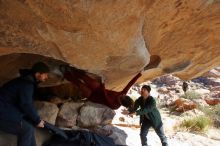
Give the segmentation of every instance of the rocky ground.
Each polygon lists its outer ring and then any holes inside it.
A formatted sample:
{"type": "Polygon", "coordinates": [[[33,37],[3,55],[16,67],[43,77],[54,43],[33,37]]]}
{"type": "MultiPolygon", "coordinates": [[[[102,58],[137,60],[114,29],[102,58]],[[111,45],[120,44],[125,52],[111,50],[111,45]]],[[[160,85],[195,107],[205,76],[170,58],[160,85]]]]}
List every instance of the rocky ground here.
{"type": "MultiPolygon", "coordinates": [[[[164,127],[168,141],[170,146],[219,146],[220,142],[220,129],[214,129],[212,128],[205,133],[194,133],[183,130],[183,131],[179,130],[175,130],[175,126],[178,125],[179,121],[180,121],[180,117],[168,114],[168,113],[167,109],[163,108],[164,109],[160,109],[161,114],[163,119],[164,127]]],[[[140,130],[139,126],[138,128],[134,125],[138,125],[139,120],[139,117],[136,117],[133,119],[129,117],[123,117],[125,118],[125,122],[124,123],[118,120],[117,121],[118,117],[122,117],[124,116],[120,114],[120,109],[116,112],[116,116],[113,122],[115,124],[121,126],[116,126],[116,127],[125,132],[123,137],[126,137],[126,141],[125,141],[128,146],[141,146],[139,135],[140,130]]],[[[151,146],[161,146],[160,140],[158,136],[156,134],[152,128],[147,136],[148,140],[148,144],[151,146]]],[[[123,140],[121,144],[124,142],[123,140]]]]}
{"type": "MultiPolygon", "coordinates": [[[[220,100],[220,83],[219,68],[215,68],[217,69],[212,70],[203,76],[192,80],[187,82],[190,87],[185,95],[182,88],[183,81],[176,77],[169,75],[163,76],[152,81],[146,82],[142,84],[150,84],[153,89],[151,93],[157,100],[158,107],[161,113],[164,125],[164,127],[168,140],[169,144],[172,146],[220,146],[220,130],[217,125],[210,127],[206,131],[202,132],[197,132],[189,131],[185,129],[177,128],[180,123],[185,119],[195,117],[199,115],[206,115],[200,109],[201,106],[207,108],[211,107],[218,104],[220,100]]],[[[132,118],[121,114],[122,107],[116,111],[116,116],[114,117],[113,124],[117,125],[118,128],[125,131],[125,135],[127,135],[126,144],[130,146],[141,146],[140,142],[139,133],[140,129],[138,125],[139,125],[139,117],[132,118]]],[[[148,135],[148,143],[152,146],[161,146],[160,141],[158,137],[152,128],[148,135]]],[[[128,94],[132,97],[135,98],[139,96],[138,91],[142,85],[134,85],[128,94]]],[[[218,121],[220,118],[218,114],[218,121]]]]}

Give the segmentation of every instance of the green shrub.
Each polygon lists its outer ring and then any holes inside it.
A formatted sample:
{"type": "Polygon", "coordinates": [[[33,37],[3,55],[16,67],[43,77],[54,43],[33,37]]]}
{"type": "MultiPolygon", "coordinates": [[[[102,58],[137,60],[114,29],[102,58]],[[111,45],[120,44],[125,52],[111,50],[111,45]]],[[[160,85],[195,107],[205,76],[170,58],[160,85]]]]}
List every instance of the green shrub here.
{"type": "Polygon", "coordinates": [[[211,117],[219,117],[220,119],[220,104],[217,104],[219,105],[205,107],[201,106],[199,106],[199,109],[208,116],[211,117]]]}
{"type": "Polygon", "coordinates": [[[184,95],[180,96],[183,98],[188,99],[197,99],[201,97],[201,94],[198,93],[194,91],[187,91],[184,95]]]}
{"type": "MultiPolygon", "coordinates": [[[[199,106],[199,108],[204,114],[205,112],[205,115],[214,121],[220,121],[220,104],[218,104],[218,105],[206,107],[199,106]]],[[[219,127],[219,124],[215,125],[217,124],[214,124],[215,127],[219,127]]]]}
{"type": "Polygon", "coordinates": [[[207,130],[207,128],[213,125],[213,124],[212,120],[208,117],[204,116],[199,116],[194,118],[188,119],[186,119],[180,124],[180,128],[184,128],[188,130],[189,131],[203,132],[203,131],[207,130]]]}
{"type": "Polygon", "coordinates": [[[220,119],[220,104],[217,105],[212,107],[213,109],[214,115],[219,117],[220,119]]]}

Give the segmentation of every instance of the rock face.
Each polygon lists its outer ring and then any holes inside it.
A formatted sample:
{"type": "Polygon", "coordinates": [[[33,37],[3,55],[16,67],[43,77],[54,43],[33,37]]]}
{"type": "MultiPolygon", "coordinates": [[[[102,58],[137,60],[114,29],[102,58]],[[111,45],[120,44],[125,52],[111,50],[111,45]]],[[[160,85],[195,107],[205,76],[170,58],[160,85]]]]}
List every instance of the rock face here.
{"type": "Polygon", "coordinates": [[[46,87],[42,87],[38,88],[38,94],[41,96],[50,95],[58,97],[61,99],[67,99],[71,97],[73,100],[76,97],[80,96],[79,95],[78,90],[79,92],[78,88],[71,83],[69,81],[68,83],[62,82],[62,84],[54,86],[46,87]]]}
{"type": "Polygon", "coordinates": [[[104,77],[107,88],[113,88],[116,90],[125,86],[130,78],[145,67],[146,71],[140,81],[153,78],[168,73],[176,73],[180,78],[188,79],[199,75],[220,64],[220,39],[219,41],[220,30],[219,26],[220,20],[220,4],[218,0],[190,0],[186,1],[174,0],[167,1],[161,0],[133,0],[117,1],[113,0],[103,1],[60,1],[56,0],[52,1],[47,0],[41,1],[27,0],[29,1],[13,0],[0,1],[0,67],[6,67],[5,71],[0,73],[0,78],[1,82],[9,79],[15,76],[18,68],[31,66],[35,61],[43,60],[52,65],[56,62],[54,59],[59,60],[104,77]]]}
{"type": "Polygon", "coordinates": [[[220,76],[220,67],[217,67],[213,69],[204,74],[203,76],[208,77],[219,78],[220,76]]]}
{"type": "Polygon", "coordinates": [[[216,78],[202,77],[204,76],[200,77],[199,77],[195,79],[193,79],[193,81],[198,83],[202,83],[206,86],[210,86],[215,87],[220,86],[220,79],[216,78]]]}
{"type": "Polygon", "coordinates": [[[56,120],[59,109],[55,104],[47,102],[36,101],[35,104],[34,102],[36,108],[38,111],[40,117],[44,120],[54,125],[55,125],[56,120]]]}
{"type": "MultiPolygon", "coordinates": [[[[220,46],[219,39],[217,36],[220,32],[219,25],[215,22],[219,21],[220,16],[219,1],[201,0],[196,1],[192,0],[187,1],[175,0],[169,1],[156,0],[154,4],[150,7],[145,16],[144,31],[144,37],[147,43],[148,48],[151,55],[155,55],[160,56],[161,62],[159,65],[160,68],[157,68],[157,75],[163,73],[178,72],[175,74],[184,79],[188,79],[199,75],[205,70],[209,67],[214,67],[215,61],[219,65],[219,58],[217,54],[213,54],[220,51],[217,46],[220,46]],[[211,56],[214,57],[212,61],[208,61],[211,56]],[[213,52],[208,53],[208,50],[213,50],[213,52]],[[214,43],[212,48],[211,42],[214,43]]],[[[152,72],[147,73],[151,74],[152,72]]]]}
{"type": "Polygon", "coordinates": [[[83,104],[83,103],[68,102],[70,103],[66,103],[61,106],[58,116],[57,115],[56,125],[60,127],[66,127],[71,128],[77,125],[76,124],[76,123],[78,115],[79,109],[83,104]]]}
{"type": "MultiPolygon", "coordinates": [[[[137,0],[133,1],[82,1],[70,1],[66,2],[62,1],[37,1],[32,0],[28,1],[1,1],[0,6],[1,20],[0,25],[1,29],[0,50],[0,55],[4,55],[14,53],[26,53],[37,54],[61,60],[82,69],[86,69],[94,73],[105,76],[107,84],[113,83],[120,78],[122,73],[124,74],[124,79],[135,74],[148,64],[150,56],[146,48],[142,30],[143,25],[145,8],[144,1],[137,0]]],[[[6,61],[0,65],[5,65],[6,61]]]]}
{"type": "Polygon", "coordinates": [[[154,83],[160,86],[165,85],[169,86],[176,85],[179,79],[171,75],[165,75],[163,76],[162,76],[154,80],[153,83],[154,83]]]}
{"type": "Polygon", "coordinates": [[[126,140],[128,135],[125,133],[126,132],[114,126],[113,126],[108,125],[104,127],[104,129],[109,130],[113,131],[112,132],[111,136],[110,134],[109,137],[113,139],[116,145],[127,145],[126,140]]]}
{"type": "Polygon", "coordinates": [[[104,126],[108,124],[111,124],[112,120],[115,115],[115,112],[109,108],[103,105],[90,102],[88,102],[83,106],[81,107],[77,121],[78,121],[78,126],[83,127],[91,127],[99,125],[104,126]]]}
{"type": "Polygon", "coordinates": [[[205,99],[206,103],[210,105],[215,105],[220,104],[220,99],[212,98],[207,98],[209,99],[205,99]]]}
{"type": "Polygon", "coordinates": [[[197,107],[196,104],[189,100],[184,99],[180,98],[176,100],[175,103],[176,111],[181,112],[183,112],[194,109],[197,107]]]}

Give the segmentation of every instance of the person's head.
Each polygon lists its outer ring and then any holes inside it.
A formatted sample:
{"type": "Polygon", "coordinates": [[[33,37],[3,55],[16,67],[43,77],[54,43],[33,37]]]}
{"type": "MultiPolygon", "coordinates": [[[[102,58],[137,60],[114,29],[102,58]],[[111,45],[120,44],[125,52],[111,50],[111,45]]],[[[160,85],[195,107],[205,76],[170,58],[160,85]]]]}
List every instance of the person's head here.
{"type": "Polygon", "coordinates": [[[141,89],[141,96],[146,97],[146,99],[149,95],[151,90],[151,87],[148,85],[143,85],[141,89]]]}
{"type": "Polygon", "coordinates": [[[134,101],[128,96],[127,95],[123,95],[121,98],[121,102],[122,106],[127,107],[125,108],[129,108],[133,107],[134,103],[134,101]]]}
{"type": "Polygon", "coordinates": [[[31,70],[35,77],[38,82],[44,82],[48,79],[48,75],[49,71],[50,71],[49,66],[42,62],[38,62],[36,63],[32,66],[31,70]]]}

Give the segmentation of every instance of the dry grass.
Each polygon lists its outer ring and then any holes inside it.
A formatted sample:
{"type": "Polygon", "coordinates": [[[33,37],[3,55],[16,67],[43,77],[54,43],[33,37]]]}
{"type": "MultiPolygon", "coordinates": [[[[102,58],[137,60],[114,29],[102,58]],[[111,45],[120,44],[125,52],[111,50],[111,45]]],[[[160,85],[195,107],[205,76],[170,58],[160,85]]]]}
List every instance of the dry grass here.
{"type": "Polygon", "coordinates": [[[205,116],[199,116],[194,118],[188,119],[186,119],[181,122],[180,127],[181,128],[188,130],[186,131],[195,132],[203,132],[207,130],[207,129],[213,125],[213,122],[209,117],[205,116]]]}
{"type": "Polygon", "coordinates": [[[201,94],[198,93],[194,91],[188,91],[183,95],[182,94],[181,98],[190,99],[197,99],[201,97],[201,94]]]}

